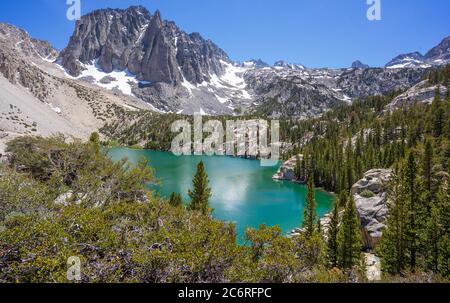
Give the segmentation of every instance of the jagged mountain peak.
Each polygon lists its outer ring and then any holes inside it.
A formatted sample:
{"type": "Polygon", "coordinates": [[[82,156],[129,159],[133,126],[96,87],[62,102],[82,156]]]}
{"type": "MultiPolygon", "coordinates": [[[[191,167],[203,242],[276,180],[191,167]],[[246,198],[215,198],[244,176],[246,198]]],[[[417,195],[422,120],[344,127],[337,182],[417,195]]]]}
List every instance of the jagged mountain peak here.
{"type": "Polygon", "coordinates": [[[300,70],[305,69],[305,66],[301,64],[293,63],[288,62],[284,60],[280,60],[274,63],[274,67],[283,68],[295,70],[300,70]]]}
{"type": "Polygon", "coordinates": [[[411,53],[403,54],[399,55],[386,64],[385,68],[411,68],[430,67],[426,64],[425,60],[425,57],[419,52],[413,52],[411,53]]]}
{"type": "Polygon", "coordinates": [[[443,62],[449,62],[450,60],[450,36],[443,39],[440,44],[430,50],[425,56],[425,58],[431,61],[438,63],[442,61],[443,62]]]}
{"type": "Polygon", "coordinates": [[[189,114],[196,112],[203,112],[209,114],[232,114],[236,112],[251,112],[254,107],[265,107],[267,114],[295,115],[302,116],[315,115],[338,103],[349,102],[356,97],[373,94],[381,94],[394,89],[405,89],[422,78],[423,71],[408,71],[401,68],[413,66],[426,67],[424,56],[417,53],[398,56],[388,67],[394,67],[398,70],[372,69],[359,61],[354,62],[352,69],[307,68],[301,64],[290,63],[284,60],[277,61],[272,68],[262,60],[252,60],[242,63],[233,62],[224,51],[210,40],[204,38],[197,32],[188,34],[178,27],[175,22],[164,20],[158,10],[152,14],[143,7],[137,6],[126,9],[112,9],[98,10],[84,16],[77,22],[75,30],[66,49],[61,53],[59,61],[69,74],[78,78],[95,80],[91,83],[111,89],[117,87],[125,94],[142,100],[150,104],[159,111],[189,114]]]}
{"type": "Polygon", "coordinates": [[[244,66],[258,68],[265,68],[270,66],[270,65],[261,59],[251,59],[249,60],[244,62],[243,65],[244,66]]]}
{"type": "Polygon", "coordinates": [[[11,48],[25,56],[28,57],[50,61],[54,61],[59,54],[58,50],[53,47],[49,42],[44,40],[36,39],[30,36],[28,32],[13,25],[6,23],[0,23],[0,40],[4,43],[10,45],[11,48]]]}
{"type": "Polygon", "coordinates": [[[363,68],[361,69],[369,68],[369,65],[363,63],[359,60],[357,60],[353,62],[351,66],[353,68],[363,68]]]}
{"type": "Polygon", "coordinates": [[[185,80],[195,84],[210,80],[211,75],[221,75],[224,71],[220,60],[230,62],[228,55],[211,41],[203,39],[201,35],[197,33],[188,34],[178,28],[174,22],[164,21],[158,9],[152,16],[144,7],[136,6],[126,9],[111,9],[97,10],[84,16],[77,22],[75,30],[68,45],[61,53],[60,62],[70,75],[77,77],[83,72],[83,65],[90,64],[95,60],[103,71],[108,73],[115,70],[124,71],[131,71],[138,79],[154,83],[164,83],[177,86],[185,80]]]}
{"type": "Polygon", "coordinates": [[[150,17],[152,15],[151,14],[148,10],[148,9],[143,6],[139,5],[134,5],[136,6],[130,6],[127,8],[103,8],[94,10],[84,15],[83,17],[87,17],[97,15],[105,14],[109,13],[126,14],[133,14],[142,15],[150,17]]]}
{"type": "Polygon", "coordinates": [[[158,9],[157,9],[154,14],[154,18],[158,20],[158,21],[162,23],[162,19],[160,10],[158,9]]]}
{"type": "Polygon", "coordinates": [[[444,65],[450,63],[450,36],[443,39],[438,45],[434,47],[424,55],[419,52],[414,52],[400,55],[396,57],[388,63],[385,67],[388,68],[428,68],[434,66],[439,66],[444,65]]]}
{"type": "MultiPolygon", "coordinates": [[[[89,82],[137,102],[143,102],[155,111],[189,114],[199,112],[214,115],[260,112],[272,116],[290,116],[307,117],[317,115],[340,103],[346,103],[357,97],[385,93],[392,90],[407,89],[422,79],[427,70],[405,69],[390,70],[382,69],[348,69],[306,68],[302,65],[279,60],[273,69],[262,60],[251,60],[241,64],[231,61],[226,53],[210,40],[206,40],[198,33],[187,34],[171,21],[165,21],[158,12],[152,15],[142,6],[125,9],[113,9],[97,10],[82,17],[77,23],[72,37],[57,61],[74,78],[89,82]]],[[[23,62],[14,59],[15,43],[20,42],[17,38],[2,38],[0,29],[0,61],[4,43],[9,64],[4,69],[0,63],[0,70],[7,79],[27,87],[39,77],[22,80],[17,77],[23,62]]],[[[31,62],[25,62],[27,66],[19,75],[41,74],[31,62]]],[[[28,34],[18,30],[12,35],[13,28],[3,25],[3,32],[16,37],[28,34]]],[[[44,69],[57,67],[44,64],[44,69]]],[[[47,84],[42,84],[43,91],[47,84]]]]}

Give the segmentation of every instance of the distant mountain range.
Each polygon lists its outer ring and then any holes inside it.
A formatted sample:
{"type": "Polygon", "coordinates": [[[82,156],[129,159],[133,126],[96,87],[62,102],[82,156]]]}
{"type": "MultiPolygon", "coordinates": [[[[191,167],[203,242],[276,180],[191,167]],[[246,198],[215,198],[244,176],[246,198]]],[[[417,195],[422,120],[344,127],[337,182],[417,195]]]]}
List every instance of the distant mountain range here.
{"type": "MultiPolygon", "coordinates": [[[[445,39],[425,55],[414,53],[397,56],[383,68],[372,68],[358,60],[348,68],[335,69],[329,68],[313,68],[280,60],[272,66],[257,58],[241,63],[232,61],[226,53],[212,41],[205,39],[198,33],[187,34],[173,22],[164,20],[158,10],[152,14],[143,6],[133,6],[126,9],[103,9],[94,11],[82,17],[76,24],[74,32],[66,48],[59,53],[49,43],[31,38],[26,32],[6,24],[0,25],[0,73],[12,83],[20,83],[26,87],[31,87],[30,80],[25,80],[28,68],[35,74],[41,73],[62,78],[66,81],[91,88],[98,87],[107,95],[109,90],[114,96],[138,108],[149,108],[155,111],[188,114],[199,112],[207,115],[254,113],[264,114],[275,117],[283,116],[308,117],[319,115],[333,107],[362,96],[383,94],[394,90],[407,89],[419,83],[430,68],[450,63],[450,37],[445,39]],[[19,54],[13,52],[19,49],[19,54]]],[[[48,95],[55,95],[51,85],[47,85],[48,95]]]]}
{"type": "Polygon", "coordinates": [[[437,66],[447,64],[450,62],[450,37],[446,37],[440,44],[433,48],[423,56],[420,52],[415,52],[407,54],[403,54],[396,57],[388,63],[385,67],[388,68],[428,68],[433,66],[437,66]]]}

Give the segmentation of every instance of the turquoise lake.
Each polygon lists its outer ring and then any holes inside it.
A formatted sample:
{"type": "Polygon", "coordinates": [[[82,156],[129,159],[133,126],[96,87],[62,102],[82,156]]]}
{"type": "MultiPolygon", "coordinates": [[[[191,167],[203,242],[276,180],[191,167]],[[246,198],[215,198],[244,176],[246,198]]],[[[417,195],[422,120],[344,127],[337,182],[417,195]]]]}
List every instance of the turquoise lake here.
{"type": "MultiPolygon", "coordinates": [[[[236,223],[239,241],[244,239],[246,227],[257,227],[262,223],[270,226],[279,225],[282,229],[286,233],[301,225],[306,195],[306,186],[289,182],[271,180],[278,167],[261,167],[259,161],[228,157],[215,156],[211,157],[205,156],[185,156],[177,157],[171,153],[147,150],[138,150],[123,148],[114,148],[109,151],[110,157],[116,161],[126,157],[131,163],[135,163],[144,157],[150,161],[150,166],[154,169],[160,184],[152,187],[163,197],[169,197],[172,192],[177,192],[181,193],[185,201],[188,201],[188,190],[192,188],[192,178],[196,171],[196,167],[199,161],[203,161],[209,177],[212,190],[211,206],[214,210],[213,217],[221,220],[236,223]]],[[[334,196],[324,191],[316,190],[316,197],[318,213],[321,217],[331,210],[334,196]]]]}

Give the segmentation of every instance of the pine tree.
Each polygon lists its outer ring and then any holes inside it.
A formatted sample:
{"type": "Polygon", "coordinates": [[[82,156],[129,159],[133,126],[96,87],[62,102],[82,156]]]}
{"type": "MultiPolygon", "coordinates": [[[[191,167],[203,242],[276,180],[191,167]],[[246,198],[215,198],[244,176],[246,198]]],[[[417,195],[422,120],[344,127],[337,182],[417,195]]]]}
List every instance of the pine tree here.
{"type": "Polygon", "coordinates": [[[418,188],[420,185],[417,179],[417,166],[413,152],[410,152],[407,159],[395,173],[391,181],[391,186],[389,192],[389,213],[387,221],[387,227],[383,235],[381,243],[381,248],[382,264],[383,270],[392,274],[400,274],[408,265],[410,270],[414,271],[421,256],[421,249],[423,246],[423,240],[424,226],[427,221],[426,210],[418,188]]]}
{"type": "Polygon", "coordinates": [[[319,219],[318,218],[316,225],[316,231],[319,235],[323,235],[322,228],[321,220],[319,219]]]}
{"type": "Polygon", "coordinates": [[[89,141],[92,145],[94,148],[96,154],[99,154],[100,152],[100,137],[98,133],[97,132],[93,132],[90,136],[89,141]]]}
{"type": "Polygon", "coordinates": [[[362,237],[361,238],[360,222],[357,215],[356,206],[352,195],[350,193],[338,233],[338,263],[340,268],[345,269],[350,269],[357,265],[359,265],[361,261],[362,237]]]}
{"type": "Polygon", "coordinates": [[[444,110],[444,120],[445,122],[443,134],[447,139],[450,139],[450,86],[448,86],[446,95],[443,106],[444,110]]]}
{"type": "Polygon", "coordinates": [[[297,180],[301,180],[302,176],[302,161],[299,154],[298,156],[297,154],[296,159],[296,164],[294,169],[294,173],[297,180]]]}
{"type": "Polygon", "coordinates": [[[307,176],[307,164],[305,158],[305,156],[301,157],[301,175],[302,179],[299,181],[303,181],[302,182],[306,180],[307,176]]]}
{"type": "Polygon", "coordinates": [[[354,183],[353,164],[352,166],[353,161],[352,150],[352,140],[350,139],[348,140],[347,149],[346,167],[347,185],[347,189],[350,190],[354,183]]]}
{"type": "Polygon", "coordinates": [[[406,201],[405,197],[406,189],[404,186],[403,176],[401,171],[403,167],[395,169],[392,177],[388,193],[388,198],[390,202],[388,205],[389,210],[386,225],[387,226],[383,233],[383,237],[381,238],[380,247],[382,270],[390,274],[399,274],[406,266],[406,239],[405,235],[406,217],[406,201]]]}
{"type": "Polygon", "coordinates": [[[327,237],[328,238],[327,245],[327,257],[329,265],[333,268],[337,266],[338,258],[338,244],[337,240],[339,224],[339,204],[337,200],[334,205],[327,237]]]}
{"type": "Polygon", "coordinates": [[[433,134],[435,137],[439,137],[443,132],[445,125],[445,112],[443,107],[442,100],[440,94],[440,88],[437,88],[436,92],[435,93],[435,97],[431,107],[432,121],[432,126],[433,134]]]}
{"type": "Polygon", "coordinates": [[[425,203],[426,209],[430,215],[432,204],[432,202],[435,198],[435,192],[433,184],[433,148],[431,142],[427,139],[424,144],[424,151],[422,161],[422,165],[423,187],[423,198],[425,203]]]}
{"type": "Polygon", "coordinates": [[[314,232],[316,222],[317,218],[316,209],[316,205],[314,187],[314,181],[312,177],[309,177],[308,181],[306,202],[302,227],[303,227],[307,236],[311,236],[314,232]]]}
{"type": "Polygon", "coordinates": [[[179,207],[183,205],[183,203],[181,195],[178,193],[173,192],[171,195],[169,200],[169,204],[175,207],[179,207]]]}
{"type": "Polygon", "coordinates": [[[204,164],[201,160],[197,167],[197,171],[193,179],[193,191],[189,190],[189,195],[191,199],[189,206],[188,204],[188,209],[198,211],[205,215],[209,215],[212,211],[209,206],[209,200],[211,196],[211,189],[209,186],[209,182],[207,174],[205,170],[204,164]]]}
{"type": "Polygon", "coordinates": [[[338,200],[338,208],[340,209],[344,209],[346,207],[347,203],[348,195],[348,191],[346,190],[342,190],[339,195],[338,200]]]}
{"type": "Polygon", "coordinates": [[[449,189],[445,190],[448,183],[444,182],[439,189],[434,205],[433,204],[431,210],[426,227],[426,251],[424,252],[426,259],[427,268],[432,271],[440,274],[445,277],[450,277],[450,200],[449,189]]]}
{"type": "Polygon", "coordinates": [[[419,236],[420,228],[418,223],[420,222],[421,204],[417,190],[418,182],[416,181],[417,177],[417,166],[413,152],[410,152],[406,163],[405,172],[405,183],[407,191],[406,196],[408,200],[407,203],[408,207],[407,212],[407,222],[406,231],[408,247],[409,261],[409,265],[411,270],[415,270],[417,259],[417,255],[419,243],[419,236]]]}
{"type": "Polygon", "coordinates": [[[427,222],[427,227],[426,225],[427,230],[426,234],[427,246],[426,251],[427,249],[427,268],[435,272],[438,272],[439,264],[439,248],[440,240],[442,236],[439,224],[439,210],[436,206],[432,206],[430,216],[427,222]]]}
{"type": "Polygon", "coordinates": [[[433,149],[430,141],[426,139],[425,143],[425,147],[423,161],[423,175],[425,183],[425,189],[431,193],[432,189],[432,178],[433,158],[433,149]]]}

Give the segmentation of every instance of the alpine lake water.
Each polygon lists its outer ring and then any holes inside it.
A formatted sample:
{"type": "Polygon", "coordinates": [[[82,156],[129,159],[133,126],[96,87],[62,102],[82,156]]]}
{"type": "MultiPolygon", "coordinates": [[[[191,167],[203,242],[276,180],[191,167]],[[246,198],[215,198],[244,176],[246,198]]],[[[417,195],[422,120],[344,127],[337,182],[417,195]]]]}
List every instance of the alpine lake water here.
{"type": "MultiPolygon", "coordinates": [[[[244,243],[246,227],[257,227],[261,224],[272,226],[279,225],[285,234],[296,228],[301,226],[307,190],[306,186],[287,181],[274,181],[272,177],[279,167],[261,167],[260,161],[224,156],[176,156],[169,152],[120,148],[113,148],[108,151],[111,158],[114,162],[126,157],[133,165],[143,158],[149,160],[151,166],[155,171],[156,176],[159,181],[159,185],[149,185],[149,187],[163,197],[169,197],[172,192],[181,193],[186,204],[188,200],[188,190],[192,188],[192,179],[196,171],[197,165],[200,161],[204,162],[212,190],[211,206],[214,210],[213,217],[223,221],[235,223],[238,235],[238,242],[244,243]]],[[[316,198],[318,215],[322,216],[330,211],[335,196],[322,190],[316,190],[316,198]]]]}

